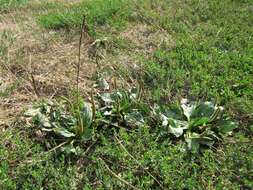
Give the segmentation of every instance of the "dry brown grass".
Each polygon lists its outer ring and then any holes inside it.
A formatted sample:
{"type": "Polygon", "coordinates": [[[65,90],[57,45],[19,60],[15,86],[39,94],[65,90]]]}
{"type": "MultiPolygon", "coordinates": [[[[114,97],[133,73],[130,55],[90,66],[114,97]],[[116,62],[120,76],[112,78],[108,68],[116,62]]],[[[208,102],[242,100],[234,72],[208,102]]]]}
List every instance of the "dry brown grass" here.
{"type": "MultiPolygon", "coordinates": [[[[72,41],[67,41],[63,33],[58,33],[50,31],[45,31],[38,26],[34,18],[33,12],[21,10],[3,15],[2,19],[0,22],[0,32],[9,31],[15,38],[15,42],[8,46],[6,54],[4,58],[0,60],[1,65],[0,70],[1,75],[0,82],[0,92],[6,92],[10,86],[17,86],[6,95],[1,96],[0,99],[1,121],[9,118],[8,114],[2,114],[8,112],[17,113],[25,107],[25,105],[30,104],[37,99],[32,79],[33,77],[39,94],[39,98],[51,98],[55,96],[67,95],[74,89],[75,79],[75,64],[77,60],[78,48],[78,40],[74,38],[72,41]]],[[[87,49],[89,47],[83,47],[81,51],[80,89],[81,92],[85,92],[89,91],[92,85],[89,78],[92,76],[96,69],[96,65],[88,58],[87,49]]]]}
{"type": "Polygon", "coordinates": [[[151,53],[158,47],[163,43],[165,43],[169,45],[168,47],[172,47],[176,45],[175,44],[171,36],[166,31],[154,29],[154,28],[145,24],[139,24],[132,26],[128,29],[120,34],[122,37],[131,41],[131,43],[135,43],[139,48],[140,51],[144,51],[144,53],[151,53]]]}

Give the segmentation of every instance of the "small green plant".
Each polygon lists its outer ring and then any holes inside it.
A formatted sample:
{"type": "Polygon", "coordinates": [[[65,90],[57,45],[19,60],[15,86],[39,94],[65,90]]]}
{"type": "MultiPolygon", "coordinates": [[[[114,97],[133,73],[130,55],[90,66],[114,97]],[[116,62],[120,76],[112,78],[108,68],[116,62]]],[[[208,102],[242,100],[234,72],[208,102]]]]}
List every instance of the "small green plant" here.
{"type": "Polygon", "coordinates": [[[26,111],[24,115],[28,118],[28,124],[37,128],[35,129],[46,133],[49,135],[54,135],[60,137],[64,141],[70,141],[73,139],[78,139],[84,141],[91,139],[92,135],[92,110],[90,105],[86,103],[80,98],[78,103],[73,103],[66,98],[65,98],[59,102],[45,101],[34,106],[30,109],[26,111]]]}
{"type": "Polygon", "coordinates": [[[141,126],[145,124],[144,115],[147,111],[144,104],[143,106],[138,100],[139,95],[139,91],[135,88],[132,89],[128,91],[126,90],[117,90],[110,92],[106,92],[99,94],[100,106],[101,106],[98,110],[98,115],[99,117],[97,121],[101,122],[103,124],[107,124],[115,126],[120,126],[130,127],[141,126]]]}
{"type": "Polygon", "coordinates": [[[211,147],[216,142],[220,141],[225,134],[231,133],[233,129],[237,128],[237,123],[233,121],[228,117],[224,113],[224,108],[215,104],[215,103],[207,101],[205,102],[190,102],[186,99],[182,99],[180,106],[171,106],[169,109],[165,108],[162,112],[159,113],[162,121],[162,126],[167,128],[168,132],[173,135],[177,138],[183,138],[187,146],[186,145],[187,150],[195,152],[198,151],[205,146],[211,147]]]}

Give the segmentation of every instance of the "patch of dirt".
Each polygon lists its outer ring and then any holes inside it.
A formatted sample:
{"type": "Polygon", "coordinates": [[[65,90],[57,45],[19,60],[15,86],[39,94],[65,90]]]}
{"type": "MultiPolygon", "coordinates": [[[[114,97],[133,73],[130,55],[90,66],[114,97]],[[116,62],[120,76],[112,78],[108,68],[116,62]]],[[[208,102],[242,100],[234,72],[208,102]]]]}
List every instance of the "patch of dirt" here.
{"type": "Polygon", "coordinates": [[[169,46],[173,47],[174,45],[174,43],[172,37],[165,31],[155,30],[149,26],[144,24],[143,25],[139,24],[134,26],[133,26],[129,29],[128,30],[121,33],[120,35],[124,38],[128,39],[129,40],[133,43],[137,45],[141,50],[147,52],[147,53],[151,53],[158,47],[163,43],[164,43],[169,46]]]}
{"type": "MultiPolygon", "coordinates": [[[[11,35],[15,35],[15,40],[8,48],[4,59],[0,59],[0,91],[4,93],[0,97],[0,122],[4,123],[10,119],[12,114],[17,115],[23,109],[37,99],[35,92],[35,88],[38,90],[39,98],[50,98],[57,96],[68,95],[76,88],[76,65],[78,58],[78,36],[70,42],[65,39],[63,34],[59,34],[55,32],[45,31],[39,27],[33,17],[32,13],[24,13],[22,9],[21,12],[15,11],[15,15],[22,15],[22,19],[16,22],[11,13],[5,15],[0,24],[0,32],[6,30],[11,31],[11,35]],[[5,113],[12,113],[10,115],[5,113]]],[[[97,67],[95,63],[89,58],[87,51],[88,47],[84,45],[81,50],[80,90],[84,96],[91,91],[92,83],[90,79],[96,71],[97,67]]]]}
{"type": "Polygon", "coordinates": [[[15,23],[5,22],[1,21],[3,22],[0,22],[0,32],[2,32],[8,30],[15,31],[16,29],[16,24],[15,23]]]}

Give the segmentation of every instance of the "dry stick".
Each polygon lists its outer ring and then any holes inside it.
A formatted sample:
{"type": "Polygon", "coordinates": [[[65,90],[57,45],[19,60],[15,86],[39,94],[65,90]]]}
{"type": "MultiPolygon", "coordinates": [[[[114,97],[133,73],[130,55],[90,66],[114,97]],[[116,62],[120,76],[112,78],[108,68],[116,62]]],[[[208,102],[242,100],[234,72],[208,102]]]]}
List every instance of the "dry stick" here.
{"type": "Polygon", "coordinates": [[[35,95],[36,93],[37,99],[40,95],[39,94],[39,92],[36,85],[35,79],[32,72],[31,74],[30,72],[32,83],[32,85],[34,89],[35,95]]]}
{"type": "MultiPolygon", "coordinates": [[[[78,106],[78,114],[80,115],[79,98],[79,80],[80,76],[81,60],[81,50],[83,35],[86,31],[87,33],[86,20],[84,15],[82,25],[81,27],[79,43],[78,54],[78,61],[76,67],[76,88],[77,92],[76,99],[76,103],[78,106]]],[[[77,130],[80,130],[82,134],[83,132],[83,125],[82,120],[78,120],[81,122],[78,126],[78,129],[80,126],[80,129],[77,130]]]]}
{"type": "Polygon", "coordinates": [[[90,150],[97,142],[97,140],[93,142],[85,151],[82,155],[85,156],[90,150]]]}
{"type": "Polygon", "coordinates": [[[135,162],[147,173],[149,174],[147,175],[150,175],[159,185],[162,189],[164,189],[163,185],[158,181],[160,180],[158,180],[145,168],[139,163],[137,159],[133,158],[135,157],[131,155],[126,148],[120,141],[115,134],[115,137],[119,144],[122,148],[135,162]]]}
{"type": "Polygon", "coordinates": [[[113,176],[126,185],[132,189],[136,190],[140,190],[140,189],[134,186],[122,178],[112,171],[102,158],[99,157],[99,160],[103,161],[104,165],[108,171],[109,171],[112,176],[113,176]]]}
{"type": "Polygon", "coordinates": [[[96,108],[94,99],[93,90],[94,92],[93,88],[91,92],[91,96],[92,110],[92,119],[94,122],[96,115],[96,108]]]}
{"type": "MultiPolygon", "coordinates": [[[[66,144],[68,143],[66,142],[64,142],[60,144],[46,152],[44,152],[38,155],[42,156],[40,157],[45,157],[46,154],[49,154],[53,152],[54,151],[55,151],[60,148],[66,144]]],[[[45,161],[44,159],[35,160],[31,159],[30,160],[28,159],[26,160],[25,160],[19,163],[19,165],[28,164],[33,164],[45,161]]]]}
{"type": "Polygon", "coordinates": [[[34,92],[37,98],[39,98],[40,94],[39,96],[39,93],[36,83],[35,79],[33,75],[32,60],[31,54],[29,54],[29,61],[30,69],[29,73],[30,71],[31,83],[34,90],[34,92]]]}
{"type": "Polygon", "coordinates": [[[77,66],[76,81],[76,86],[78,95],[77,98],[79,95],[79,79],[80,75],[81,59],[81,50],[83,35],[83,33],[87,32],[86,22],[86,18],[84,15],[83,20],[83,22],[81,27],[80,36],[79,42],[78,57],[78,62],[76,68],[77,66]]]}
{"type": "Polygon", "coordinates": [[[50,153],[60,148],[69,142],[66,141],[62,143],[51,149],[46,152],[45,153],[45,154],[50,153]]]}

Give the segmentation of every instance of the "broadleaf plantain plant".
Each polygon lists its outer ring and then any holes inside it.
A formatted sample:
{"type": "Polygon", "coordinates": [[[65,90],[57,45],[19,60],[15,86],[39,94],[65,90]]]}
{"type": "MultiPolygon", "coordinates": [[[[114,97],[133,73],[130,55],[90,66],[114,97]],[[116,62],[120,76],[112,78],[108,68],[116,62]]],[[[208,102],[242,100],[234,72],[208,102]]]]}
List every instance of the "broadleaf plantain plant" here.
{"type": "Polygon", "coordinates": [[[172,106],[169,108],[163,110],[159,109],[156,110],[156,114],[158,113],[160,120],[161,118],[162,126],[166,128],[167,132],[171,134],[177,138],[181,138],[184,140],[187,150],[193,152],[198,152],[202,148],[207,146],[210,147],[223,138],[227,134],[231,133],[233,129],[237,128],[237,123],[233,121],[228,117],[225,116],[223,107],[217,105],[213,102],[208,101],[204,102],[190,102],[186,99],[182,99],[182,100],[179,106],[172,106]]]}
{"type": "Polygon", "coordinates": [[[100,118],[97,120],[100,121],[102,125],[108,125],[117,126],[122,125],[129,128],[140,126],[145,124],[143,113],[143,112],[147,112],[149,110],[146,110],[145,106],[140,103],[138,99],[138,93],[139,93],[137,89],[132,89],[128,91],[123,89],[121,90],[115,90],[111,92],[107,92],[99,94],[100,106],[101,107],[97,110],[100,114],[100,118]]]}
{"type": "Polygon", "coordinates": [[[26,111],[24,115],[27,118],[28,124],[37,128],[37,130],[40,130],[49,135],[54,135],[58,137],[64,141],[70,141],[74,139],[77,139],[82,141],[86,141],[92,138],[93,134],[92,124],[92,120],[93,116],[91,106],[83,101],[83,99],[79,98],[79,102],[72,103],[71,101],[64,97],[61,101],[44,101],[35,105],[31,108],[26,111]]]}

